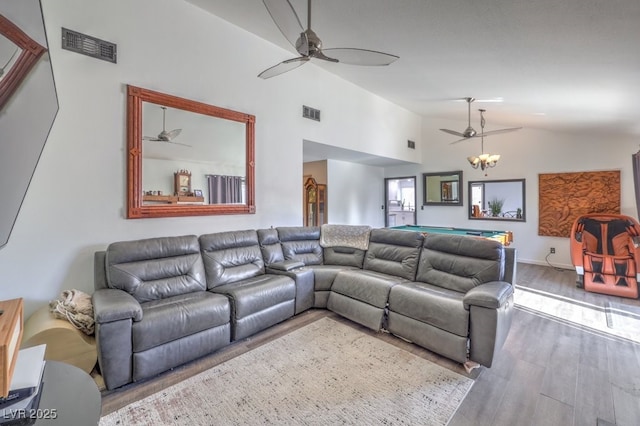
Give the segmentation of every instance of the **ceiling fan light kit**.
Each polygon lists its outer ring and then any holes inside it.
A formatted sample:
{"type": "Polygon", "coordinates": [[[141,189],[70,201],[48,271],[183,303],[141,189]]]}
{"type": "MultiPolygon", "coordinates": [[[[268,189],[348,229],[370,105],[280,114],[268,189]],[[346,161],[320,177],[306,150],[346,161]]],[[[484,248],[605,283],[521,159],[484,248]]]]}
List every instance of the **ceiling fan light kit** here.
{"type": "Polygon", "coordinates": [[[491,168],[496,166],[501,156],[498,154],[489,154],[484,152],[484,130],[485,122],[483,114],[486,111],[483,109],[479,109],[481,117],[481,154],[476,157],[472,156],[466,157],[472,167],[476,170],[479,166],[483,172],[486,169],[491,168]]]}
{"type": "Polygon", "coordinates": [[[285,37],[301,56],[286,60],[261,72],[258,77],[267,79],[292,70],[304,64],[313,58],[336,63],[367,66],[382,66],[390,64],[399,58],[398,56],[382,52],[364,49],[352,48],[336,48],[322,49],[322,42],[315,32],[311,29],[311,0],[308,0],[307,17],[307,29],[303,28],[300,20],[289,0],[262,0],[276,25],[285,37]]]}

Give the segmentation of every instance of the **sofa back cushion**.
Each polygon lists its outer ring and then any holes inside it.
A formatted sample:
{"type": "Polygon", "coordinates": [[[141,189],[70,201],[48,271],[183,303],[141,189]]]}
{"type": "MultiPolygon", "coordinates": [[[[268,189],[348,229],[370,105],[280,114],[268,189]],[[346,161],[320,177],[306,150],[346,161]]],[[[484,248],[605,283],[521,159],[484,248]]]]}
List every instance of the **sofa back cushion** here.
{"type": "Polygon", "coordinates": [[[327,247],[323,248],[323,263],[326,265],[349,266],[356,267],[361,269],[364,261],[365,251],[357,248],[336,246],[337,247],[327,247]]]}
{"type": "Polygon", "coordinates": [[[363,269],[370,270],[400,277],[413,281],[415,279],[419,254],[423,241],[423,237],[421,233],[417,232],[389,229],[384,228],[382,229],[372,229],[370,236],[369,246],[364,259],[363,269]]]}
{"type": "Polygon", "coordinates": [[[278,234],[277,230],[272,228],[273,229],[261,229],[257,231],[259,243],[263,259],[267,266],[271,264],[284,261],[284,256],[278,234]]]}
{"type": "Polygon", "coordinates": [[[496,241],[466,236],[438,234],[426,234],[417,273],[416,280],[448,289],[465,293],[477,285],[491,281],[502,280],[504,275],[505,255],[504,246],[496,241]]]}
{"type": "Polygon", "coordinates": [[[110,288],[114,288],[126,291],[141,303],[165,298],[187,293],[206,290],[206,281],[204,268],[197,237],[192,236],[165,237],[119,242],[114,242],[107,247],[105,258],[105,265],[107,284],[110,288]]]}
{"type": "Polygon", "coordinates": [[[259,244],[257,231],[253,230],[224,232],[201,235],[199,238],[206,275],[208,289],[264,274],[265,272],[264,263],[259,244]]]}
{"type": "Polygon", "coordinates": [[[320,227],[278,227],[277,230],[285,260],[296,260],[302,262],[306,265],[318,265],[323,263],[323,252],[320,243],[320,227]]]}

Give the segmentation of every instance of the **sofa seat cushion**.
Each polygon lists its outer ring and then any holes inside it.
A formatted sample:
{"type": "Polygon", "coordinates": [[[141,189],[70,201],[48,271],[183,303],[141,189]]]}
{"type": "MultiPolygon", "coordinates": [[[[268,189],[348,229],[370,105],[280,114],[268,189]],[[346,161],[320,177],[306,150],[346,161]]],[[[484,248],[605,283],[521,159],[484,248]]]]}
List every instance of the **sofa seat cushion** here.
{"type": "Polygon", "coordinates": [[[315,291],[330,291],[337,274],[342,271],[356,269],[358,268],[353,267],[333,265],[315,265],[307,267],[313,270],[314,276],[314,287],[315,291]]]}
{"type": "Polygon", "coordinates": [[[140,352],[183,337],[225,324],[230,323],[230,307],[228,299],[224,296],[210,293],[206,291],[200,291],[149,302],[142,303],[143,317],[141,321],[133,322],[132,329],[133,352],[140,352]]]}
{"type": "Polygon", "coordinates": [[[387,304],[390,289],[399,283],[410,282],[402,278],[381,273],[368,270],[344,270],[339,272],[334,281],[332,286],[331,291],[366,303],[379,308],[384,308],[387,304]]]}
{"type": "Polygon", "coordinates": [[[392,287],[389,297],[389,310],[431,325],[448,332],[464,337],[468,335],[469,313],[463,306],[463,293],[424,283],[405,283],[392,287]]]}
{"type": "Polygon", "coordinates": [[[272,307],[286,301],[295,300],[296,292],[295,281],[291,278],[284,275],[277,275],[265,274],[229,284],[212,288],[212,292],[223,294],[230,298],[232,306],[233,318],[236,319],[243,318],[272,307]]]}

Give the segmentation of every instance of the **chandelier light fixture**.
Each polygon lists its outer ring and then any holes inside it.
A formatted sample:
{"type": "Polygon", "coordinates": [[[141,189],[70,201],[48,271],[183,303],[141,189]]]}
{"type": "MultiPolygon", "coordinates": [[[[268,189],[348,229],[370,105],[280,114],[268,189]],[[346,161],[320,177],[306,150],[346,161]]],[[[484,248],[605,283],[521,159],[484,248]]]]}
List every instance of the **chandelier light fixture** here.
{"type": "Polygon", "coordinates": [[[484,152],[484,134],[485,120],[483,114],[486,110],[482,109],[479,109],[481,117],[481,151],[482,153],[478,156],[471,156],[467,157],[467,159],[473,168],[476,169],[480,167],[483,171],[488,168],[495,167],[500,158],[500,154],[489,154],[484,152]]]}

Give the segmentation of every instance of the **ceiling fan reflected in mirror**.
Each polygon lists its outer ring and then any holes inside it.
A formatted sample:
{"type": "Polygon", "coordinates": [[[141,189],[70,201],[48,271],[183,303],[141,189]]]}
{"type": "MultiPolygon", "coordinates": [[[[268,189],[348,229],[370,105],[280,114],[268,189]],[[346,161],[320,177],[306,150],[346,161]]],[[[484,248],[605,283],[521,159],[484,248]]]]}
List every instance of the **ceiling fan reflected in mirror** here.
{"type": "MultiPolygon", "coordinates": [[[[459,132],[454,130],[446,129],[439,129],[442,131],[449,134],[462,138],[451,143],[453,144],[472,138],[476,138],[481,136],[477,134],[475,129],[471,125],[471,115],[470,111],[471,103],[475,101],[476,99],[472,97],[468,97],[463,99],[467,102],[468,108],[468,126],[463,132],[459,132]]],[[[510,128],[500,129],[489,131],[484,132],[484,137],[499,134],[506,133],[518,130],[523,127],[516,127],[514,128],[510,128]]],[[[481,113],[481,126],[484,130],[485,121],[484,117],[481,113]]]]}
{"type": "Polygon", "coordinates": [[[307,29],[304,28],[289,0],[262,0],[276,25],[300,55],[301,56],[286,60],[261,72],[258,77],[265,79],[273,77],[294,69],[304,64],[313,58],[338,63],[367,66],[382,66],[390,64],[399,58],[398,56],[382,52],[364,49],[352,48],[333,48],[323,49],[321,40],[311,28],[311,0],[308,0],[307,17],[307,29]]]}
{"type": "Polygon", "coordinates": [[[165,124],[166,122],[166,111],[167,107],[162,106],[160,107],[163,111],[163,128],[161,132],[155,137],[147,136],[143,136],[143,140],[158,142],[162,142],[191,147],[191,145],[175,142],[172,140],[175,138],[181,133],[181,129],[175,129],[167,132],[165,124]]]}

